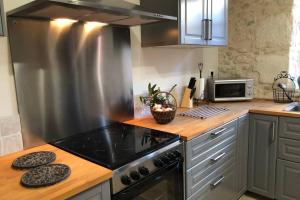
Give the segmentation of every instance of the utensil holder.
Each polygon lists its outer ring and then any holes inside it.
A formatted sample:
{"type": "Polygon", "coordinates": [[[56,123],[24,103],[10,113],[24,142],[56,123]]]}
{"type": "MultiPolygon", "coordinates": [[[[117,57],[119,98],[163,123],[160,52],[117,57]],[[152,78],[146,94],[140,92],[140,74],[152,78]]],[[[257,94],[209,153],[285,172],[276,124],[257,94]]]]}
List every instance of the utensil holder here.
{"type": "Polygon", "coordinates": [[[184,94],[182,99],[181,106],[183,108],[193,108],[193,99],[190,98],[191,92],[192,90],[189,88],[185,88],[184,94]]]}

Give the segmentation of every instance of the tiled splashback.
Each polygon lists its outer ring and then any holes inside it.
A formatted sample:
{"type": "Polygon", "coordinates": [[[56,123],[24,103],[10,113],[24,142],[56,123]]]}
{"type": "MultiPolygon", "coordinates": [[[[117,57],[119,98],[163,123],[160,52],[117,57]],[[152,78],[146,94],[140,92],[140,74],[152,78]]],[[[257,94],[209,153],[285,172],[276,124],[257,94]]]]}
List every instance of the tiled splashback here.
{"type": "Polygon", "coordinates": [[[19,116],[10,116],[6,117],[0,117],[0,155],[4,155],[18,151],[23,149],[23,145],[21,131],[20,119],[19,116]]]}

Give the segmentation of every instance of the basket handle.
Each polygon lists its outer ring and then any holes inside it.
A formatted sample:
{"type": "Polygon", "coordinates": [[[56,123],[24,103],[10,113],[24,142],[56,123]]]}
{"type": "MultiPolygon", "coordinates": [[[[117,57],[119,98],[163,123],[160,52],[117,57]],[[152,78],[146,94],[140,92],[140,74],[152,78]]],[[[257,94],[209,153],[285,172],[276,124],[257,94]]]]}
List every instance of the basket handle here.
{"type": "Polygon", "coordinates": [[[175,103],[175,107],[177,110],[177,101],[175,97],[174,98],[174,94],[173,96],[170,92],[161,91],[156,93],[153,95],[153,97],[159,95],[157,94],[162,94],[160,93],[165,94],[166,94],[166,97],[170,96],[173,97],[175,103]]]}

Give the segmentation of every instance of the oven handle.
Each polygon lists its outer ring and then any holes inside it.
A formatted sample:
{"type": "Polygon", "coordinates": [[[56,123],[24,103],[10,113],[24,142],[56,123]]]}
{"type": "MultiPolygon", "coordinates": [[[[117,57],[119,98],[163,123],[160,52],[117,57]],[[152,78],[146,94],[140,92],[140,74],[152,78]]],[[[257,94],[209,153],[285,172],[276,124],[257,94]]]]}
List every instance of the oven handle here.
{"type": "MultiPolygon", "coordinates": [[[[177,169],[182,168],[183,158],[180,158],[179,160],[169,165],[162,168],[155,172],[151,175],[135,183],[131,186],[113,195],[112,196],[112,200],[127,200],[131,199],[135,197],[152,186],[160,182],[163,178],[165,176],[177,169]]],[[[177,185],[176,183],[176,187],[183,188],[183,185],[181,185],[183,181],[184,180],[179,180],[179,184],[177,185]]],[[[184,172],[180,172],[182,173],[178,175],[178,179],[183,179],[183,175],[181,174],[184,172]]],[[[183,197],[183,190],[180,195],[182,195],[182,199],[183,197]]],[[[181,197],[178,198],[181,199],[181,197]]]]}

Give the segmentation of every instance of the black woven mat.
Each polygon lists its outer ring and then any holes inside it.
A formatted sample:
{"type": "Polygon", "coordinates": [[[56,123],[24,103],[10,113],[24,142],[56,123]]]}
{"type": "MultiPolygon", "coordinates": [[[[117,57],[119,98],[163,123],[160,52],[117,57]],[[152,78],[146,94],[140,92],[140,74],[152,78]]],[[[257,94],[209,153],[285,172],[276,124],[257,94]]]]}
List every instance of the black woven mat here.
{"type": "Polygon", "coordinates": [[[48,164],[50,165],[46,165],[34,168],[30,170],[23,175],[21,179],[21,184],[26,187],[34,188],[48,186],[58,183],[64,180],[70,175],[71,171],[71,170],[67,165],[61,164],[48,164]]]}
{"type": "Polygon", "coordinates": [[[39,152],[35,152],[24,155],[14,160],[12,164],[12,167],[18,169],[28,169],[40,166],[51,163],[52,162],[56,159],[56,154],[52,152],[45,151],[41,151],[39,152]]]}

